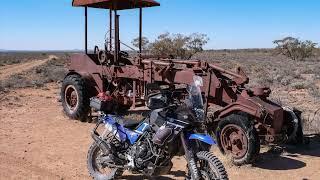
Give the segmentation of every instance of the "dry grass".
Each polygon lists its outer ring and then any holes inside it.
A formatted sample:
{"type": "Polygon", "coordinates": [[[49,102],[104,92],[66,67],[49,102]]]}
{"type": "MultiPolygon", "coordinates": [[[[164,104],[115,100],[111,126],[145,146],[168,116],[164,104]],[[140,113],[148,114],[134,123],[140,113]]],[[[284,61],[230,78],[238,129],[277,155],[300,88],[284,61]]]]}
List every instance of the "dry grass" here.
{"type": "Polygon", "coordinates": [[[12,64],[16,64],[32,60],[39,59],[44,59],[48,57],[48,55],[47,53],[39,52],[0,52],[0,66],[8,65],[12,64]]]}
{"type": "Polygon", "coordinates": [[[269,86],[272,88],[282,88],[288,90],[288,89],[292,90],[307,89],[313,92],[313,94],[317,96],[319,89],[314,83],[320,80],[320,55],[306,61],[293,61],[283,56],[274,56],[272,50],[264,49],[258,49],[256,50],[230,50],[208,51],[196,54],[192,59],[197,59],[215,63],[227,69],[233,69],[239,66],[243,68],[250,78],[249,86],[269,86]]]}
{"type": "Polygon", "coordinates": [[[320,132],[320,122],[319,124],[320,118],[320,107],[319,109],[312,113],[310,113],[306,116],[304,116],[304,125],[306,131],[307,129],[310,133],[314,133],[319,134],[320,132]]]}
{"type": "Polygon", "coordinates": [[[26,72],[15,74],[6,79],[0,81],[0,91],[4,91],[7,89],[15,88],[36,87],[41,87],[45,85],[46,83],[55,82],[61,81],[64,77],[67,71],[65,67],[66,61],[67,63],[68,56],[59,54],[58,59],[52,59],[40,66],[34,68],[26,72]]]}

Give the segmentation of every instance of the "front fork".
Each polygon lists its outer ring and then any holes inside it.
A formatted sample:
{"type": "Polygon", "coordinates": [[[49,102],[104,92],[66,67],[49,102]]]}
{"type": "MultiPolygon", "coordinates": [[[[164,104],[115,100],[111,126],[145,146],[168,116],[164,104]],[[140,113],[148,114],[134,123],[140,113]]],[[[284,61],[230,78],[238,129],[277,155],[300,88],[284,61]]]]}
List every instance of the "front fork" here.
{"type": "Polygon", "coordinates": [[[109,154],[110,152],[110,147],[108,145],[101,137],[98,133],[97,130],[101,123],[102,125],[103,121],[101,120],[100,119],[93,130],[92,129],[91,136],[92,138],[100,149],[101,149],[104,154],[109,154]]]}
{"type": "Polygon", "coordinates": [[[199,172],[197,167],[196,162],[194,155],[194,153],[190,147],[187,140],[186,140],[184,132],[181,132],[180,135],[182,145],[185,152],[186,159],[187,161],[189,170],[191,174],[191,178],[194,180],[198,180],[200,179],[199,172]]]}

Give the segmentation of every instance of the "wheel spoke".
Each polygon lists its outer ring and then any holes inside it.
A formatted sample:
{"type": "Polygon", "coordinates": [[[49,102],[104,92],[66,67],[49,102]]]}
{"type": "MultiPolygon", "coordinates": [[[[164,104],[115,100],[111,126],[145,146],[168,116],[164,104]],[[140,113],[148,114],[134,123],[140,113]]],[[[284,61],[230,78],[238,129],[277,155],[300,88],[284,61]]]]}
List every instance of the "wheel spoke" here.
{"type": "Polygon", "coordinates": [[[103,156],[105,156],[100,149],[101,148],[97,148],[97,149],[93,158],[93,162],[94,166],[98,172],[104,175],[108,175],[112,173],[116,169],[110,168],[108,167],[103,164],[103,156]]]}

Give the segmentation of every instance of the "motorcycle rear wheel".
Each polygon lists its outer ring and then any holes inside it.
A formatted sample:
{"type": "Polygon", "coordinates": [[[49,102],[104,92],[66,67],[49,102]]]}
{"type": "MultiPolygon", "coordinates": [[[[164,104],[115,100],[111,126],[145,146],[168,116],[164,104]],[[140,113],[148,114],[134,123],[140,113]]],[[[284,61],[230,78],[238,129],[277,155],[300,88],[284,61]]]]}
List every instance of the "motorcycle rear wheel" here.
{"type": "Polygon", "coordinates": [[[109,180],[118,178],[122,175],[123,171],[121,169],[115,168],[104,167],[100,161],[101,161],[101,157],[105,156],[102,151],[96,143],[93,143],[90,147],[87,156],[87,167],[91,177],[96,180],[109,180]]]}

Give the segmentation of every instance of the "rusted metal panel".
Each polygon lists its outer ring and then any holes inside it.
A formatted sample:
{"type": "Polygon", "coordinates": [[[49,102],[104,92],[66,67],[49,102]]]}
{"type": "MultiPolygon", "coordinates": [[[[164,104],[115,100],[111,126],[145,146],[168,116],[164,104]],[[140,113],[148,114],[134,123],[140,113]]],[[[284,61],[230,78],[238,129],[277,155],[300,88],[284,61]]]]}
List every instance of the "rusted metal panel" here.
{"type": "MultiPolygon", "coordinates": [[[[137,80],[141,80],[143,77],[143,73],[138,67],[134,66],[120,66],[116,68],[115,67],[115,72],[114,76],[118,78],[128,78],[137,80]]],[[[106,71],[108,72],[111,70],[106,71]]],[[[107,68],[106,66],[105,68],[107,68]]]]}
{"type": "Polygon", "coordinates": [[[156,6],[160,6],[160,3],[157,2],[153,0],[73,0],[72,6],[79,6],[105,9],[120,10],[128,9],[141,8],[151,7],[156,6]]]}

